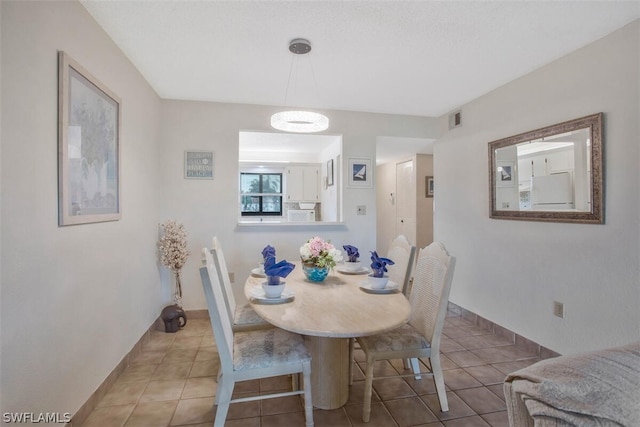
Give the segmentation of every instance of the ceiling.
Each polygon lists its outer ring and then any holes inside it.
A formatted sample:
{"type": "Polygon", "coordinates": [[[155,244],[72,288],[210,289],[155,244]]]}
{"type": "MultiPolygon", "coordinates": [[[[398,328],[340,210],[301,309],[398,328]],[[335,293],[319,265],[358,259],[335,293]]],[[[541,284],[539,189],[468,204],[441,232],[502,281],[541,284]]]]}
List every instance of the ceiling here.
{"type": "MultiPolygon", "coordinates": [[[[439,117],[488,92],[600,38],[640,17],[640,1],[467,1],[327,0],[268,1],[256,0],[79,0],[83,5],[132,62],[161,98],[367,112],[439,117]],[[307,38],[313,48],[308,55],[293,55],[287,48],[294,38],[307,38]]],[[[415,153],[431,154],[433,139],[387,138],[380,136],[377,142],[376,164],[415,153]]],[[[294,150],[299,140],[273,134],[272,150],[294,150]]],[[[259,142],[264,148],[267,135],[262,134],[259,142]]]]}
{"type": "Polygon", "coordinates": [[[363,1],[320,1],[112,0],[80,0],[82,4],[120,48],[162,98],[173,99],[288,106],[439,117],[508,82],[610,33],[640,16],[640,1],[363,1]],[[294,57],[288,50],[290,40],[301,37],[311,40],[312,50],[308,55],[294,57]],[[288,85],[290,70],[294,75],[288,85]]]}

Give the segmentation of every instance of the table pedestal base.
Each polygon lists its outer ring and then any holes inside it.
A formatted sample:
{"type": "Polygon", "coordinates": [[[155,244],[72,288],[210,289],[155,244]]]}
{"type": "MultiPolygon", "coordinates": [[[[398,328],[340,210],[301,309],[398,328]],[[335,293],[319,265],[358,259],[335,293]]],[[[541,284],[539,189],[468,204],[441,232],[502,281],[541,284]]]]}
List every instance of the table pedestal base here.
{"type": "Polygon", "coordinates": [[[312,355],[312,369],[311,376],[313,405],[320,409],[329,410],[341,407],[347,402],[349,391],[349,349],[349,338],[334,338],[310,336],[305,336],[305,341],[312,355]]]}

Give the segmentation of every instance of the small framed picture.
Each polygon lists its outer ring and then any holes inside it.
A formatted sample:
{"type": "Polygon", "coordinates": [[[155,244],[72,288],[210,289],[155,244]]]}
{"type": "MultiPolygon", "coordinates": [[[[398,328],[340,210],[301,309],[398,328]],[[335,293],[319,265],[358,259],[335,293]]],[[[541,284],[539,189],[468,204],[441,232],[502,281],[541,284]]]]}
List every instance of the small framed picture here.
{"type": "Polygon", "coordinates": [[[214,179],[214,153],[211,151],[185,151],[184,176],[185,179],[214,179]]]}
{"type": "Polygon", "coordinates": [[[334,184],[334,161],[335,160],[331,159],[327,161],[327,186],[333,186],[334,184]]]}
{"type": "Polygon", "coordinates": [[[432,176],[426,176],[426,181],[425,179],[426,185],[426,198],[430,198],[434,196],[434,177],[432,176]]]}
{"type": "Polygon", "coordinates": [[[370,158],[348,158],[348,187],[357,188],[373,188],[373,172],[371,160],[370,158]]]}
{"type": "Polygon", "coordinates": [[[515,185],[515,181],[514,172],[515,174],[514,162],[508,161],[497,161],[496,182],[496,187],[512,187],[515,185]]]}

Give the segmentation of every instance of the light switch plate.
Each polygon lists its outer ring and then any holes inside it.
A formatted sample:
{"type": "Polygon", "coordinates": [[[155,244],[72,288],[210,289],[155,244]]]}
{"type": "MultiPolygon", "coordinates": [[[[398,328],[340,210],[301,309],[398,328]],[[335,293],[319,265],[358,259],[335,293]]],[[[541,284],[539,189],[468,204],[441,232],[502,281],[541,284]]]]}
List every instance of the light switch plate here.
{"type": "Polygon", "coordinates": [[[554,315],[560,318],[565,318],[564,305],[562,302],[554,301],[553,304],[553,311],[554,315]]]}
{"type": "Polygon", "coordinates": [[[357,215],[366,215],[366,206],[362,205],[358,205],[357,208],[357,215]]]}

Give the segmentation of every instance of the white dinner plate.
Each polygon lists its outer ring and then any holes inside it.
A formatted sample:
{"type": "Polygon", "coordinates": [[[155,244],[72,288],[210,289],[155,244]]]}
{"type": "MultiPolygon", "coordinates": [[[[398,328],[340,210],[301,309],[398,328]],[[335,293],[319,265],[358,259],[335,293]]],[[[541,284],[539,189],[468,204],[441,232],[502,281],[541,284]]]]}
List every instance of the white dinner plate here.
{"type": "Polygon", "coordinates": [[[251,270],[251,273],[256,276],[261,277],[266,277],[266,274],[259,268],[255,268],[251,270]]]}
{"type": "Polygon", "coordinates": [[[362,274],[366,274],[370,272],[370,270],[368,267],[362,266],[359,269],[355,270],[347,270],[345,266],[343,265],[338,265],[334,268],[339,272],[345,274],[358,275],[362,274]]]}
{"type": "Polygon", "coordinates": [[[381,289],[376,289],[372,288],[370,283],[367,281],[360,283],[360,288],[364,291],[369,293],[380,294],[388,294],[398,292],[399,288],[398,284],[390,280],[385,287],[381,289]]]}
{"type": "Polygon", "coordinates": [[[278,304],[285,303],[293,301],[294,297],[294,292],[286,288],[283,291],[280,297],[276,298],[269,298],[265,295],[264,291],[261,287],[257,287],[250,290],[251,301],[255,303],[268,304],[278,304]]]}

